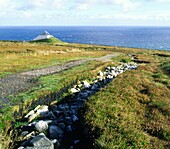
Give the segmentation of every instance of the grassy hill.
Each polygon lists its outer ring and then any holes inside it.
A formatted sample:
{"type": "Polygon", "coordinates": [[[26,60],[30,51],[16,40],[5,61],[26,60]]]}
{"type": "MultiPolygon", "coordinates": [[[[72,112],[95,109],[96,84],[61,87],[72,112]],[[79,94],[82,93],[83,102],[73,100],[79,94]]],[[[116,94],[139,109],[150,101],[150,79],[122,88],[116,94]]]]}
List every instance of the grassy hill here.
{"type": "Polygon", "coordinates": [[[55,44],[66,44],[66,42],[64,42],[54,37],[50,37],[52,38],[39,40],[33,41],[30,42],[40,43],[44,43],[55,44]]]}

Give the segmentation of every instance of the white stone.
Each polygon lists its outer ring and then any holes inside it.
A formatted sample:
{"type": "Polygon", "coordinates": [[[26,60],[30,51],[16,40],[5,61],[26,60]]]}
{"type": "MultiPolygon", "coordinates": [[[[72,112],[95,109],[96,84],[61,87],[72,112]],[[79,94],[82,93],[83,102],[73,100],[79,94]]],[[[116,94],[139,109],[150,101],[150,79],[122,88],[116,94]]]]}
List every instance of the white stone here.
{"type": "Polygon", "coordinates": [[[48,106],[44,105],[42,106],[41,106],[38,108],[36,113],[39,114],[43,113],[44,112],[48,112],[48,106]]]}
{"type": "Polygon", "coordinates": [[[28,118],[28,122],[30,122],[39,116],[38,115],[38,114],[35,113],[33,114],[28,118]]]}
{"type": "Polygon", "coordinates": [[[34,114],[34,111],[32,110],[24,117],[27,118],[33,114],[34,114]]]}
{"type": "Polygon", "coordinates": [[[35,125],[36,130],[39,132],[43,132],[47,130],[48,129],[48,125],[47,122],[40,120],[42,121],[37,122],[35,125]]]}
{"type": "Polygon", "coordinates": [[[104,75],[102,71],[99,71],[99,76],[103,77],[104,75]]]}
{"type": "Polygon", "coordinates": [[[89,88],[90,86],[90,85],[86,80],[84,81],[83,82],[83,87],[85,88],[89,88]]]}
{"type": "Polygon", "coordinates": [[[81,90],[79,90],[75,88],[71,88],[71,93],[76,93],[80,91],[81,90]]]}

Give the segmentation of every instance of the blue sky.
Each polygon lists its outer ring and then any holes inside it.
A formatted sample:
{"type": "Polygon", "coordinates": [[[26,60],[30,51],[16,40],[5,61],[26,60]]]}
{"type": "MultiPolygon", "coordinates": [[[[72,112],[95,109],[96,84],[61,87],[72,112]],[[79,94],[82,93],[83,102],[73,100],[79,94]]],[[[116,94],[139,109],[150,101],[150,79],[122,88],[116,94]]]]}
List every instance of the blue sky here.
{"type": "Polygon", "coordinates": [[[37,25],[44,26],[50,25],[55,26],[73,26],[77,25],[82,26],[80,25],[89,26],[170,26],[170,0],[0,0],[0,26],[39,26],[37,25]]]}

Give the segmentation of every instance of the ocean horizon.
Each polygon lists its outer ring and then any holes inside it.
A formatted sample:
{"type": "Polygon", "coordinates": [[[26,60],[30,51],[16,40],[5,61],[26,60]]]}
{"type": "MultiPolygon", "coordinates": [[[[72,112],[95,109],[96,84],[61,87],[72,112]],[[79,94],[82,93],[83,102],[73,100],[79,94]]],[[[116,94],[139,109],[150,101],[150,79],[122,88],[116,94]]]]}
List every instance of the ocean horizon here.
{"type": "Polygon", "coordinates": [[[47,31],[52,35],[57,38],[65,42],[71,43],[90,44],[103,45],[114,46],[118,46],[134,48],[140,48],[160,50],[170,50],[170,27],[166,26],[162,27],[152,26],[0,26],[0,40],[19,41],[29,41],[33,39],[37,36],[45,31],[47,31]]]}

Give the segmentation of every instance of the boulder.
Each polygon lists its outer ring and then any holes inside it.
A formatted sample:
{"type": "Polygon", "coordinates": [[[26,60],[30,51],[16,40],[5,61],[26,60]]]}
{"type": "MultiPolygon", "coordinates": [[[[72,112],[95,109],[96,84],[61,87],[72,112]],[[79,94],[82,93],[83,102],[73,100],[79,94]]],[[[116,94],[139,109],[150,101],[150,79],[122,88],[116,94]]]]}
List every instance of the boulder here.
{"type": "Polygon", "coordinates": [[[40,120],[42,121],[37,122],[35,125],[36,130],[39,132],[43,132],[47,130],[48,129],[48,125],[47,122],[40,120]]]}
{"type": "Polygon", "coordinates": [[[29,145],[24,149],[54,149],[54,146],[52,142],[42,133],[40,134],[32,139],[31,141],[30,139],[29,145]]]}
{"type": "Polygon", "coordinates": [[[51,139],[55,139],[62,140],[62,139],[64,135],[64,131],[59,127],[54,125],[50,125],[52,126],[49,126],[49,135],[51,139]]]}

